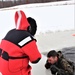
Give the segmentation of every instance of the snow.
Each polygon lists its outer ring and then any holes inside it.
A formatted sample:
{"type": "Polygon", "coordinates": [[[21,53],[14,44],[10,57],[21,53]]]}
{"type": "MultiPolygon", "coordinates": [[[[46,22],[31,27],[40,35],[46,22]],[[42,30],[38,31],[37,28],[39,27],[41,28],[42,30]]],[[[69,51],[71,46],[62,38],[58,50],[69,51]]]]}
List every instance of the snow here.
{"type": "MultiPolygon", "coordinates": [[[[42,4],[42,3],[37,4],[33,4],[25,5],[17,6],[9,8],[0,9],[0,41],[1,41],[9,30],[15,28],[14,17],[15,11],[19,10],[23,10],[27,16],[28,17],[34,17],[32,18],[36,19],[38,27],[37,33],[35,37],[37,39],[37,43],[39,51],[42,53],[47,52],[52,49],[61,49],[59,48],[74,46],[75,44],[75,37],[74,37],[71,35],[75,33],[75,21],[74,23],[75,19],[74,21],[75,14],[74,16],[75,11],[74,9],[75,5],[74,0],[69,0],[71,1],[66,1],[56,2],[46,3],[42,4]]],[[[46,70],[44,66],[46,59],[47,59],[46,56],[42,55],[42,58],[39,63],[35,64],[36,65],[29,63],[31,64],[33,68],[32,71],[32,75],[51,75],[51,74],[50,70],[46,70]]]]}

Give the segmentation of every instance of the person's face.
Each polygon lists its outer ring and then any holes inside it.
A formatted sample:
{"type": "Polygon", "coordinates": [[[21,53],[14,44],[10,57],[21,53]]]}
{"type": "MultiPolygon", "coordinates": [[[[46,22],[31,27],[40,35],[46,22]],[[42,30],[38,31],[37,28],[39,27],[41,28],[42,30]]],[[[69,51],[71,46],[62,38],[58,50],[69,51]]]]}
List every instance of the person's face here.
{"type": "Polygon", "coordinates": [[[56,63],[58,58],[57,57],[57,56],[53,57],[49,57],[48,59],[48,62],[52,64],[56,63]]]}

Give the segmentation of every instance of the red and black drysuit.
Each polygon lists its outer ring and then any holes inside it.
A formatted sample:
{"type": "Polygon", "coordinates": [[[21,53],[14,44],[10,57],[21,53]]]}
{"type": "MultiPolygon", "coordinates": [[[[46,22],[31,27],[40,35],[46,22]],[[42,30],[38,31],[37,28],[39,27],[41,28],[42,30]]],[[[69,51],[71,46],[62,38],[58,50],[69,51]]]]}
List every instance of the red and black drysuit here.
{"type": "Polygon", "coordinates": [[[29,26],[26,18],[25,17],[25,15],[23,11],[18,12],[20,13],[16,12],[16,17],[19,17],[20,14],[22,18],[23,16],[23,19],[22,21],[19,22],[20,24],[17,29],[13,29],[8,32],[6,36],[2,39],[0,47],[0,74],[5,75],[31,75],[31,66],[29,65],[29,61],[33,63],[37,63],[41,57],[41,55],[38,50],[36,43],[36,41],[32,36],[31,34],[27,32],[27,27],[29,26]],[[24,21],[23,21],[24,19],[26,20],[24,21]],[[21,24],[22,26],[22,27],[20,26],[21,24]]]}

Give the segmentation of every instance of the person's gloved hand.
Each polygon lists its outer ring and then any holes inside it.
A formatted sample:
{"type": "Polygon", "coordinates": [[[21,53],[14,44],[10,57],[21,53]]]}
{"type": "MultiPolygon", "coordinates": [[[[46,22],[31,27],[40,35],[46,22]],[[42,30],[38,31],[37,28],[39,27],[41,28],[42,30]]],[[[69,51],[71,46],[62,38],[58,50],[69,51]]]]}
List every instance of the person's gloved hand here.
{"type": "Polygon", "coordinates": [[[59,70],[55,65],[51,65],[50,69],[52,74],[57,74],[55,73],[59,71],[59,70]]]}
{"type": "Polygon", "coordinates": [[[48,61],[47,59],[45,66],[46,69],[49,69],[51,65],[48,61]]]}

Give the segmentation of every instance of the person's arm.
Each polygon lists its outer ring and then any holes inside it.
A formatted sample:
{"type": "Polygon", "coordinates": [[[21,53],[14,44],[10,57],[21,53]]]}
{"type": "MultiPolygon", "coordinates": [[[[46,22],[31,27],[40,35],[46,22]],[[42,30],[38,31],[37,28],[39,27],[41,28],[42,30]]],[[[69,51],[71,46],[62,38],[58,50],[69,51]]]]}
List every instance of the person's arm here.
{"type": "Polygon", "coordinates": [[[65,71],[68,75],[70,74],[73,75],[73,70],[72,66],[68,63],[66,59],[62,59],[61,64],[62,62],[62,66],[65,71]]]}
{"type": "Polygon", "coordinates": [[[41,59],[41,55],[37,47],[36,42],[35,40],[32,41],[28,43],[28,44],[23,47],[22,48],[22,49],[27,56],[28,56],[30,61],[33,63],[39,63],[37,62],[41,59]]]}

